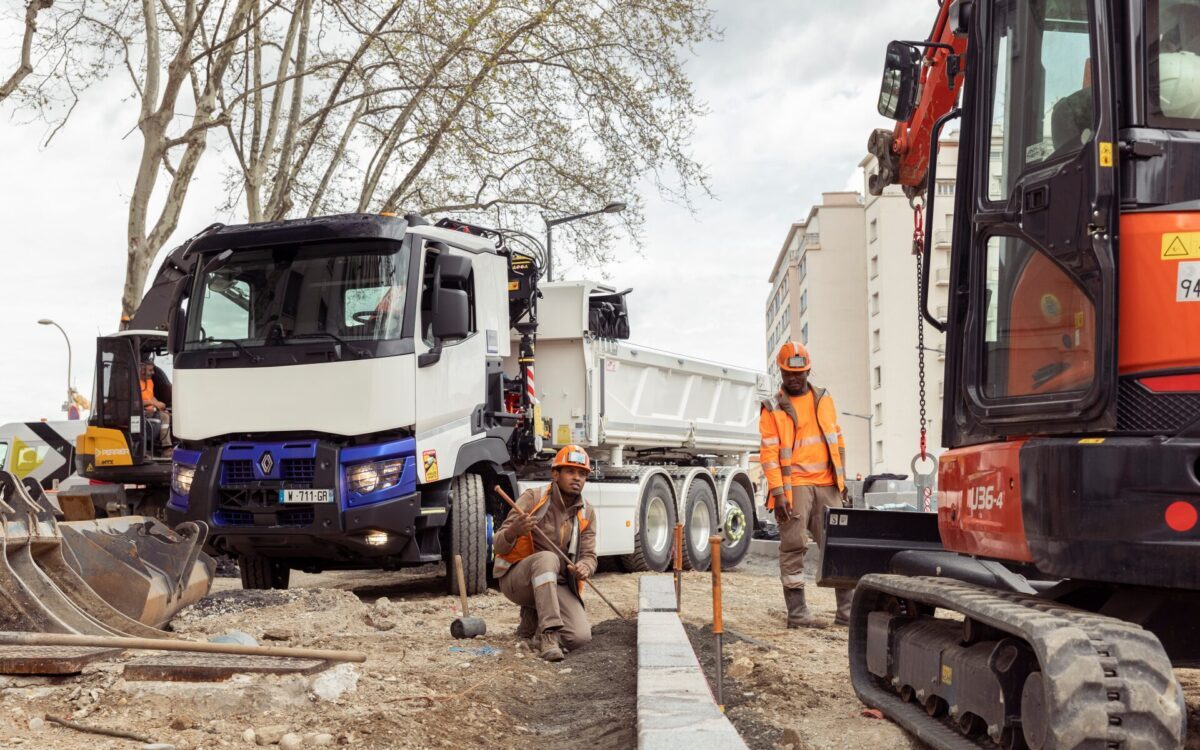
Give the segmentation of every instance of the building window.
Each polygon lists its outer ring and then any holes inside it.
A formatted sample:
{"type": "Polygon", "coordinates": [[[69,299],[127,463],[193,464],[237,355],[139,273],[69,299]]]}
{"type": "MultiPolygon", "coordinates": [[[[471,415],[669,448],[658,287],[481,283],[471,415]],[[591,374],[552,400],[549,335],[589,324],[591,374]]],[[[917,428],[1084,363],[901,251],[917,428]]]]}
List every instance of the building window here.
{"type": "Polygon", "coordinates": [[[807,290],[802,292],[800,299],[800,313],[803,314],[807,311],[807,290]]]}
{"type": "Polygon", "coordinates": [[[944,394],[944,381],[938,381],[938,396],[943,398],[944,394]]]}
{"type": "Polygon", "coordinates": [[[798,270],[799,280],[802,281],[806,278],[806,256],[802,257],[798,266],[798,270]]]}
{"type": "Polygon", "coordinates": [[[881,388],[882,379],[881,368],[878,366],[873,369],[873,387],[877,389],[881,388]]]}
{"type": "Polygon", "coordinates": [[[873,255],[870,260],[870,278],[874,279],[878,276],[879,268],[879,262],[878,255],[873,255]]]}
{"type": "Polygon", "coordinates": [[[880,329],[875,329],[872,334],[872,350],[876,352],[880,351],[881,347],[881,338],[880,329]]]}
{"type": "Polygon", "coordinates": [[[879,293],[877,292],[872,294],[871,299],[871,315],[877,315],[880,310],[880,304],[879,293]]]}
{"type": "Polygon", "coordinates": [[[875,449],[874,460],[876,464],[883,463],[883,440],[875,441],[875,449]]]}
{"type": "Polygon", "coordinates": [[[936,187],[936,194],[940,196],[949,196],[954,194],[955,190],[955,184],[953,181],[945,180],[938,180],[936,187]]]}
{"type": "Polygon", "coordinates": [[[872,243],[878,239],[878,227],[876,219],[872,219],[869,224],[869,239],[872,243]]]}
{"type": "Polygon", "coordinates": [[[802,326],[801,333],[801,343],[806,346],[807,346],[809,338],[808,329],[808,324],[806,323],[802,326]]]}
{"type": "Polygon", "coordinates": [[[873,421],[875,426],[881,426],[883,421],[882,412],[883,407],[882,403],[874,403],[874,410],[873,421]]]}

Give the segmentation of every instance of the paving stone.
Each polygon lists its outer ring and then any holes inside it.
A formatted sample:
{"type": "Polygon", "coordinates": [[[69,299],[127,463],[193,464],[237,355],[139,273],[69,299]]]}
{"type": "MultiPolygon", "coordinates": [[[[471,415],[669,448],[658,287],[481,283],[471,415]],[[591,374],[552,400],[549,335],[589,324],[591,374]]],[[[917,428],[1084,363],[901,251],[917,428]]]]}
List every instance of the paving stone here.
{"type": "Polygon", "coordinates": [[[676,600],[673,575],[665,574],[661,575],[647,575],[639,578],[639,612],[677,612],[676,600]]]}

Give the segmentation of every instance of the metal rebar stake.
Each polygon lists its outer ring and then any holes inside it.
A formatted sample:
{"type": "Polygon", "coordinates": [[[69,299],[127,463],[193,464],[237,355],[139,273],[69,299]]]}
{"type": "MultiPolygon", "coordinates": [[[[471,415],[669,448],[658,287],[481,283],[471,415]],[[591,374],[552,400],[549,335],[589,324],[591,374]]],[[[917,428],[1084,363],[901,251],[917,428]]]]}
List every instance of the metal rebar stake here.
{"type": "Polygon", "coordinates": [[[683,567],[682,562],[683,526],[681,523],[677,523],[674,528],[674,568],[676,603],[676,609],[677,613],[682,614],[681,600],[682,582],[682,571],[683,567]]]}
{"type": "Polygon", "coordinates": [[[723,628],[721,582],[721,537],[713,534],[709,539],[712,552],[713,612],[713,630],[716,640],[715,677],[716,695],[716,701],[721,712],[724,713],[725,707],[723,699],[723,628]]]}

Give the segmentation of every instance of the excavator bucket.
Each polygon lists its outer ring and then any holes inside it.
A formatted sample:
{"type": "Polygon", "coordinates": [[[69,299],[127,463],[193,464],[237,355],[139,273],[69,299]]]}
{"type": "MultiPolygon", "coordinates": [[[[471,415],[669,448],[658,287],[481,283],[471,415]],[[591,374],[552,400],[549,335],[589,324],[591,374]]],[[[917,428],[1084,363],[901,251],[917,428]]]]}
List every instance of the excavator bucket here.
{"type": "Polygon", "coordinates": [[[175,532],[152,517],[123,517],[64,523],[56,522],[52,507],[39,488],[27,488],[14,475],[0,471],[0,630],[163,637],[161,628],[181,609],[206,596],[215,572],[215,562],[201,551],[208,532],[202,524],[188,523],[175,532]]]}

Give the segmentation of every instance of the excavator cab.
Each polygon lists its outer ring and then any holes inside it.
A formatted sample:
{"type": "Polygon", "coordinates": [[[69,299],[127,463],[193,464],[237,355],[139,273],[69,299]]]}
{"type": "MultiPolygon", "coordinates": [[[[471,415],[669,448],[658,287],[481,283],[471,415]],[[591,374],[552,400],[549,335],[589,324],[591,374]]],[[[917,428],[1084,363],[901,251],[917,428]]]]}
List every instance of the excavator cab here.
{"type": "Polygon", "coordinates": [[[169,422],[172,400],[167,334],[162,331],[132,330],[97,338],[93,411],[86,430],[76,441],[76,467],[80,475],[94,482],[74,494],[90,495],[95,511],[101,515],[137,511],[151,515],[166,502],[171,474],[171,446],[169,422]]]}

